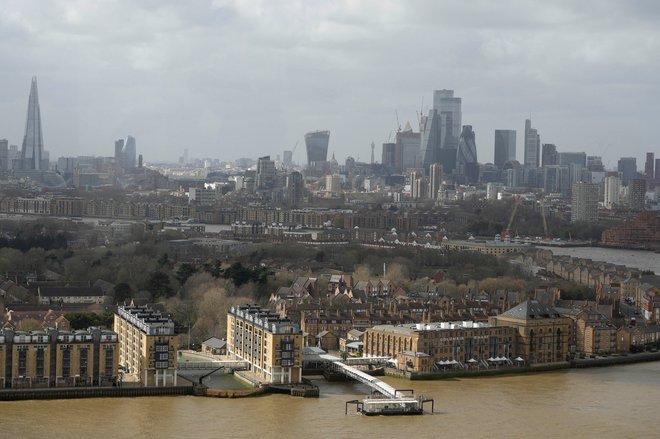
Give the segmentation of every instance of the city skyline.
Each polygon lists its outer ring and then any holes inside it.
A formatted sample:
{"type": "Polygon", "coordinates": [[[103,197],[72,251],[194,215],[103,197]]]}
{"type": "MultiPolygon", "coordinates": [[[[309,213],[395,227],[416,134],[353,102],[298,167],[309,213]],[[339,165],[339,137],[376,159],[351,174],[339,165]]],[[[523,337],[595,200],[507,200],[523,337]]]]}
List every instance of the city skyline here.
{"type": "MultiPolygon", "coordinates": [[[[25,125],[25,98],[31,76],[39,77],[44,144],[52,157],[86,155],[113,156],[113,142],[131,132],[146,160],[176,160],[186,148],[192,156],[232,160],[242,156],[280,155],[302,140],[305,133],[322,127],[334,133],[327,155],[352,156],[368,163],[372,140],[378,145],[394,140],[397,127],[409,123],[418,132],[418,113],[427,114],[432,105],[432,90],[451,89],[462,98],[462,125],[473,125],[480,162],[492,162],[495,129],[517,130],[520,141],[524,138],[524,120],[531,117],[543,143],[554,143],[560,152],[579,151],[602,156],[605,167],[614,168],[620,155],[634,156],[641,168],[646,152],[658,150],[653,130],[660,90],[653,77],[659,66],[660,32],[655,25],[660,7],[653,4],[622,5],[615,2],[575,5],[568,2],[552,5],[507,3],[470,8],[451,3],[438,5],[433,2],[345,3],[327,5],[284,3],[276,8],[264,2],[246,6],[228,1],[181,6],[171,3],[121,3],[107,6],[9,1],[1,18],[0,50],[5,66],[0,107],[0,137],[20,147],[25,125]]],[[[304,148],[298,148],[292,160],[304,164],[304,148]]],[[[523,162],[519,146],[517,160],[523,162]]]]}

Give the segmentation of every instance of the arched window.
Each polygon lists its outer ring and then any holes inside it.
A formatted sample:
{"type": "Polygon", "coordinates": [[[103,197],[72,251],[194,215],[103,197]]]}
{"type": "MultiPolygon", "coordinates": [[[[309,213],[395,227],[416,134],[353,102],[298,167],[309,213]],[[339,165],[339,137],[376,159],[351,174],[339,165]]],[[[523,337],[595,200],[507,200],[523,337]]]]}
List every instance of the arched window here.
{"type": "Polygon", "coordinates": [[[535,339],[534,341],[535,335],[534,330],[531,330],[530,333],[530,342],[529,347],[530,353],[533,352],[534,352],[535,348],[535,339]]]}

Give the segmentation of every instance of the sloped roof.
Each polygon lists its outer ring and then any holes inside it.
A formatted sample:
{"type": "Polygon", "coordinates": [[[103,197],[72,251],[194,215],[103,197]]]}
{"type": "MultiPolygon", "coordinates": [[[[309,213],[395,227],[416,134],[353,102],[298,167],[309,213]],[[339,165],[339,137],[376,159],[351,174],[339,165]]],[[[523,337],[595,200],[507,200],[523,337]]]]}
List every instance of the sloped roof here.
{"type": "Polygon", "coordinates": [[[348,331],[347,335],[350,336],[354,337],[359,338],[363,336],[364,332],[360,331],[356,329],[352,329],[348,331]]]}
{"type": "Polygon", "coordinates": [[[545,305],[537,300],[530,299],[518,305],[517,305],[500,315],[502,317],[506,317],[529,320],[531,319],[552,318],[559,317],[559,313],[554,309],[545,305]]]}
{"type": "Polygon", "coordinates": [[[221,349],[225,347],[227,343],[226,341],[215,337],[210,337],[210,338],[204,341],[203,344],[210,347],[214,349],[221,349]]]}
{"type": "Polygon", "coordinates": [[[94,287],[39,287],[39,295],[42,297],[65,297],[103,296],[104,294],[101,288],[92,286],[94,287]]]}

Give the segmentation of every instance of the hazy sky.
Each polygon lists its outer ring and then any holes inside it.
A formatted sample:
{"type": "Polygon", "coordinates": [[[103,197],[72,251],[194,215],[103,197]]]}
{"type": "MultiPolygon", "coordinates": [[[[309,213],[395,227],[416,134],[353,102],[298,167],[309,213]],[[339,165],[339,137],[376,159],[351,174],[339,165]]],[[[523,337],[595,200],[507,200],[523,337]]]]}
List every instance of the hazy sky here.
{"type": "Polygon", "coordinates": [[[45,146],[53,159],[63,155],[113,155],[114,140],[131,133],[146,161],[177,159],[187,147],[191,156],[230,159],[280,153],[300,142],[293,160],[305,161],[303,133],[317,129],[331,130],[330,149],[341,163],[348,154],[369,161],[371,140],[377,143],[376,158],[380,162],[380,146],[397,127],[395,109],[403,126],[408,119],[417,131],[417,111],[429,109],[433,89],[452,88],[463,100],[463,123],[474,126],[480,162],[492,161],[494,129],[518,130],[518,158],[522,161],[523,120],[530,115],[543,143],[556,143],[560,151],[581,150],[600,156],[612,167],[621,155],[638,157],[638,169],[643,169],[645,151],[654,151],[660,157],[660,2],[656,0],[537,1],[517,0],[399,0],[222,0],[58,1],[0,0],[0,137],[21,145],[31,76],[38,77],[45,146]]]}

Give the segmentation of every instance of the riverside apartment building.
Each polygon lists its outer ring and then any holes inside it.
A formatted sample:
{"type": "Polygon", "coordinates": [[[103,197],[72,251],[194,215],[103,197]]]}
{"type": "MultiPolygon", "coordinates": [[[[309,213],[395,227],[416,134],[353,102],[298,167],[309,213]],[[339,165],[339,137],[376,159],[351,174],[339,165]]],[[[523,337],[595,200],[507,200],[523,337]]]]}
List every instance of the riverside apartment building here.
{"type": "Polygon", "coordinates": [[[244,305],[230,308],[227,318],[228,352],[235,357],[249,362],[251,371],[263,382],[278,384],[298,383],[302,381],[302,364],[303,334],[299,325],[268,310],[255,305],[244,305]]]}
{"type": "Polygon", "coordinates": [[[119,363],[125,372],[124,379],[132,379],[139,382],[144,386],[175,386],[177,382],[176,368],[177,364],[176,354],[179,343],[178,337],[175,333],[174,322],[159,312],[147,306],[119,306],[114,318],[114,329],[119,338],[119,363]]]}

